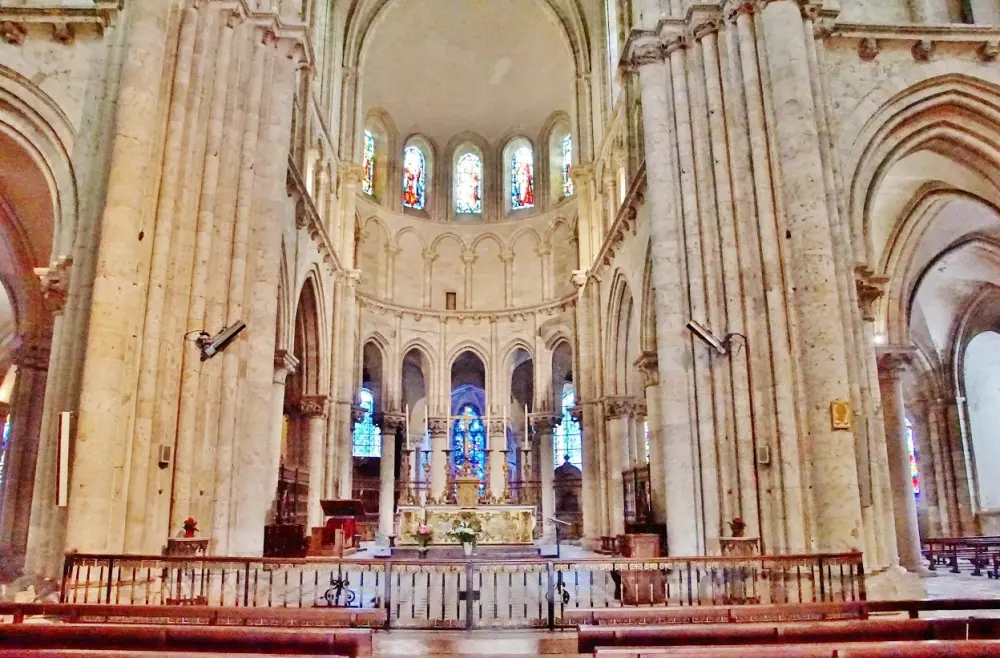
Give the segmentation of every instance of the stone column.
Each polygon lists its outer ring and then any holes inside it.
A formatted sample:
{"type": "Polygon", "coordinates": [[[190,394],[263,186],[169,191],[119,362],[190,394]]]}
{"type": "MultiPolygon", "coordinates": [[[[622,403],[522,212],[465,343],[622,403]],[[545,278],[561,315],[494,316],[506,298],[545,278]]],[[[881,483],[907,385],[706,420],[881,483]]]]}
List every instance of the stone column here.
{"type": "Polygon", "coordinates": [[[908,452],[901,376],[912,361],[912,350],[905,347],[891,347],[879,350],[879,382],[882,401],[889,474],[892,487],[892,497],[898,553],[900,565],[912,572],[921,569],[921,557],[916,505],[913,493],[908,452]]]}
{"type": "Polygon", "coordinates": [[[382,418],[382,442],[380,464],[379,526],[378,531],[380,535],[387,536],[392,535],[394,531],[396,481],[395,476],[396,446],[396,429],[405,427],[405,418],[404,414],[385,413],[382,418]]]}
{"type": "Polygon", "coordinates": [[[432,282],[433,262],[437,259],[437,254],[431,249],[424,249],[422,253],[423,259],[423,274],[422,307],[429,307],[433,304],[431,298],[432,292],[432,282]]]}
{"type": "MultiPolygon", "coordinates": [[[[290,352],[284,349],[280,349],[275,352],[274,363],[274,374],[272,385],[270,430],[272,454],[270,473],[274,474],[269,476],[270,488],[276,495],[281,461],[282,434],[284,415],[284,408],[285,388],[287,377],[295,372],[299,363],[298,359],[290,352]]],[[[277,511],[272,508],[269,512],[268,524],[274,521],[273,514],[277,511]]]]}
{"type": "Polygon", "coordinates": [[[353,494],[352,430],[359,417],[360,409],[355,405],[356,387],[355,373],[357,366],[357,307],[356,288],[362,273],[358,270],[349,270],[344,273],[341,304],[337,310],[340,327],[340,352],[337,363],[338,373],[337,396],[339,400],[338,412],[342,415],[334,420],[337,424],[335,430],[341,435],[332,437],[336,445],[335,453],[339,470],[339,494],[341,498],[351,498],[353,494]]]}
{"type": "Polygon", "coordinates": [[[390,245],[386,247],[386,272],[385,281],[384,298],[389,301],[393,300],[395,281],[395,271],[396,259],[402,250],[398,247],[390,245]]]}
{"type": "Polygon", "coordinates": [[[543,300],[551,299],[553,295],[552,252],[551,245],[543,245],[538,248],[536,252],[542,262],[542,279],[541,283],[543,300]]]}
{"type": "Polygon", "coordinates": [[[759,22],[766,51],[766,61],[774,129],[774,154],[779,172],[779,198],[786,220],[785,260],[791,272],[790,304],[795,311],[794,330],[802,380],[802,406],[805,428],[806,463],[810,464],[814,530],[812,549],[818,551],[844,551],[862,547],[864,534],[853,428],[834,428],[831,417],[834,402],[851,400],[850,377],[835,264],[830,215],[824,192],[825,169],[820,150],[820,137],[811,85],[802,9],[796,0],[771,0],[764,5],[759,22]]]}
{"type": "Polygon", "coordinates": [[[505,456],[502,451],[507,449],[507,443],[506,430],[503,418],[491,418],[489,422],[488,443],[487,447],[493,451],[489,455],[490,481],[490,493],[495,500],[501,500],[505,485],[503,469],[505,460],[505,456]]]}
{"type": "Polygon", "coordinates": [[[20,573],[24,566],[35,476],[49,355],[49,347],[29,343],[20,347],[15,357],[18,370],[10,404],[10,428],[2,490],[0,494],[0,576],[12,576],[20,573]]]}
{"type": "Polygon", "coordinates": [[[467,250],[462,253],[462,259],[464,266],[463,308],[467,310],[472,309],[473,293],[473,265],[476,260],[475,252],[467,250]]]}
{"type": "Polygon", "coordinates": [[[329,403],[329,396],[303,396],[300,407],[303,414],[308,420],[309,483],[307,516],[309,529],[323,525],[323,514],[320,502],[322,498],[325,464],[323,449],[329,403]]]}
{"type": "Polygon", "coordinates": [[[555,426],[559,421],[559,417],[553,414],[545,413],[538,413],[531,416],[534,426],[536,440],[538,444],[540,476],[540,494],[541,520],[543,531],[543,541],[555,540],[555,525],[547,520],[555,517],[554,471],[555,470],[554,457],[553,432],[555,426]]]}
{"type": "Polygon", "coordinates": [[[623,473],[629,468],[630,448],[629,426],[633,423],[635,411],[635,399],[627,396],[611,396],[604,399],[605,417],[608,426],[607,443],[608,478],[606,484],[606,499],[609,512],[610,534],[616,536],[625,533],[624,518],[624,506],[623,473]]]}
{"type": "Polygon", "coordinates": [[[666,519],[666,504],[664,487],[665,473],[663,442],[663,429],[660,406],[659,374],[655,352],[644,352],[637,360],[635,364],[643,375],[646,394],[646,421],[648,425],[650,445],[649,458],[651,489],[651,512],[654,523],[664,523],[666,519]]]}
{"type": "Polygon", "coordinates": [[[450,425],[448,417],[432,417],[427,420],[431,439],[431,479],[429,496],[433,501],[443,503],[446,496],[445,488],[448,481],[447,473],[450,466],[443,451],[449,447],[449,433],[450,425]]]}
{"type": "Polygon", "coordinates": [[[512,250],[505,250],[500,253],[500,258],[504,265],[504,305],[508,308],[513,306],[513,265],[514,255],[512,250]]]}

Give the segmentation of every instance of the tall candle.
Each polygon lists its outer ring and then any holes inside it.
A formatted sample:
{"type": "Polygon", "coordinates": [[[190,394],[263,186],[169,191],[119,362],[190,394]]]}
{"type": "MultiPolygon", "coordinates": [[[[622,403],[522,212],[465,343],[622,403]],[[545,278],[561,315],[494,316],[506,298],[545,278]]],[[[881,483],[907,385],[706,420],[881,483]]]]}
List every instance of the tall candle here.
{"type": "Polygon", "coordinates": [[[406,438],[405,445],[407,450],[412,449],[411,442],[411,438],[409,430],[409,420],[410,414],[409,405],[406,403],[405,408],[404,425],[406,438]]]}
{"type": "Polygon", "coordinates": [[[529,427],[528,406],[529,405],[525,404],[524,409],[524,423],[525,427],[524,436],[524,449],[527,450],[529,446],[529,427]]]}

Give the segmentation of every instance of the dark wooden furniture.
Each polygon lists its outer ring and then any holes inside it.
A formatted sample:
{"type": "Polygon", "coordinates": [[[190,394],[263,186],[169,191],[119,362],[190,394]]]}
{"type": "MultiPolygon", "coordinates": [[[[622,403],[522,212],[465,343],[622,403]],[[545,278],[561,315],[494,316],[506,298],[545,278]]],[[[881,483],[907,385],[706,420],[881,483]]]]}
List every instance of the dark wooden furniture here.
{"type": "Polygon", "coordinates": [[[348,549],[357,549],[359,545],[358,524],[364,520],[366,514],[361,500],[323,500],[321,503],[326,521],[324,526],[312,529],[308,552],[310,556],[339,555],[348,549]],[[337,546],[337,538],[342,532],[343,546],[337,546]]]}
{"type": "Polygon", "coordinates": [[[963,564],[971,568],[971,575],[981,576],[984,568],[989,578],[1000,579],[1000,537],[994,536],[975,537],[928,538],[922,541],[922,553],[928,561],[928,570],[935,571],[941,566],[949,566],[952,573],[960,573],[963,564]]]}

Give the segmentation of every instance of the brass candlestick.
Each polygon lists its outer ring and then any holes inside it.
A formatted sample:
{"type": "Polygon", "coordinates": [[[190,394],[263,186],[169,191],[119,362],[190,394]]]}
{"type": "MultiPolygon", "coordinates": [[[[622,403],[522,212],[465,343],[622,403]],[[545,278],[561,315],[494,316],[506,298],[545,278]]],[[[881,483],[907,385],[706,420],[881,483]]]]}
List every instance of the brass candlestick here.
{"type": "Polygon", "coordinates": [[[411,505],[414,503],[413,490],[413,483],[411,479],[411,461],[414,450],[411,448],[403,448],[404,457],[402,465],[404,489],[400,504],[405,505],[411,505]]]}
{"type": "Polygon", "coordinates": [[[491,483],[492,478],[491,475],[491,456],[494,451],[488,448],[485,452],[486,458],[484,480],[484,490],[480,497],[480,504],[491,504],[494,502],[491,483]]]}

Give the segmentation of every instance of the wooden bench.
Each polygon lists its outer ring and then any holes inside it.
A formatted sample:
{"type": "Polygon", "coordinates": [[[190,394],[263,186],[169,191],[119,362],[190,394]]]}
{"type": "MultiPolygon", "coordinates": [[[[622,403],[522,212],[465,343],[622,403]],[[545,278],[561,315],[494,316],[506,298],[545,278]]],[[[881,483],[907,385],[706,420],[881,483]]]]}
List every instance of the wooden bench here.
{"type": "Polygon", "coordinates": [[[778,604],[723,606],[647,607],[591,608],[568,609],[563,612],[563,619],[575,624],[598,625],[663,625],[674,624],[818,621],[856,619],[867,619],[870,612],[866,601],[845,603],[790,604],[778,604]]]}
{"type": "Polygon", "coordinates": [[[922,554],[928,561],[928,568],[932,571],[936,571],[938,566],[947,565],[952,573],[960,573],[960,559],[968,562],[972,567],[972,575],[981,576],[985,567],[989,578],[1000,578],[1000,536],[984,536],[982,537],[960,537],[930,538],[922,541],[922,554]]]}
{"type": "Polygon", "coordinates": [[[911,619],[870,619],[866,620],[831,621],[820,624],[808,623],[681,624],[669,626],[579,626],[577,640],[579,653],[589,653],[600,647],[740,645],[847,642],[867,641],[959,639],[989,639],[1000,636],[1000,619],[939,619],[933,620],[911,619]]]}
{"type": "Polygon", "coordinates": [[[22,623],[26,617],[42,616],[72,623],[159,624],[173,624],[223,626],[317,627],[327,628],[366,627],[380,628],[385,626],[388,614],[385,609],[335,608],[267,608],[245,607],[177,606],[20,603],[0,603],[0,617],[12,617],[13,623],[22,623]]]}
{"type": "Polygon", "coordinates": [[[172,625],[120,625],[111,626],[88,624],[0,624],[0,647],[7,649],[107,650],[142,651],[241,653],[310,655],[367,657],[372,655],[372,631],[368,629],[339,629],[194,626],[172,625]]]}
{"type": "MultiPolygon", "coordinates": [[[[818,645],[805,644],[763,645],[753,646],[753,658],[931,658],[954,657],[958,658],[1000,655],[1000,640],[951,640],[945,641],[841,643],[818,645]]],[[[659,647],[655,648],[599,648],[592,653],[596,658],[746,658],[748,650],[744,647],[659,647]]]]}

